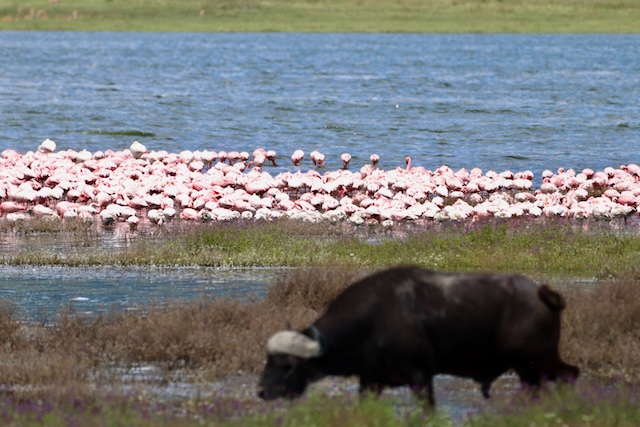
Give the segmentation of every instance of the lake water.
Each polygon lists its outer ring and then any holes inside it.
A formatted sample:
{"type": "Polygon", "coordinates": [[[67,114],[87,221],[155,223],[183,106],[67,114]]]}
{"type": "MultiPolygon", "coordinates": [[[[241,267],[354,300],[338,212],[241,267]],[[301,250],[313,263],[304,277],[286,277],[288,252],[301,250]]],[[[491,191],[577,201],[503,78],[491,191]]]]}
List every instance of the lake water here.
{"type": "Polygon", "coordinates": [[[20,318],[30,321],[47,322],[55,319],[59,309],[70,308],[76,312],[90,314],[106,313],[112,310],[139,310],[154,303],[185,301],[199,297],[248,299],[263,296],[267,288],[283,269],[232,269],[189,267],[178,268],[128,267],[70,267],[0,266],[0,299],[6,299],[21,308],[20,318]]]}
{"type": "MultiPolygon", "coordinates": [[[[323,151],[327,157],[327,169],[340,167],[339,154],[348,150],[353,156],[352,165],[360,167],[374,151],[380,154],[383,169],[404,164],[404,155],[412,155],[415,164],[434,169],[445,163],[453,168],[531,170],[539,176],[541,170],[562,167],[601,169],[639,161],[637,145],[640,141],[640,35],[438,35],[390,34],[209,34],[26,32],[0,32],[0,150],[11,148],[23,152],[36,148],[46,137],[56,141],[59,149],[91,150],[124,149],[137,139],[150,149],[177,152],[186,149],[232,150],[275,149],[282,157],[278,168],[266,168],[273,173],[294,169],[287,157],[296,149],[323,151]]],[[[190,270],[108,269],[17,268],[0,266],[0,296],[10,297],[33,313],[73,301],[78,309],[89,311],[130,307],[150,301],[199,295],[245,294],[250,289],[264,289],[271,281],[265,272],[190,270]]],[[[11,250],[15,242],[2,242],[3,250],[11,250]]]]}
{"type": "Polygon", "coordinates": [[[404,155],[412,155],[415,164],[434,169],[445,163],[454,169],[479,167],[485,170],[531,170],[539,176],[541,170],[562,167],[602,169],[640,161],[636,145],[640,142],[640,35],[435,35],[397,34],[213,34],[26,32],[0,32],[0,149],[12,148],[22,152],[36,148],[45,137],[57,141],[59,149],[91,150],[124,149],[137,139],[153,150],[252,150],[258,147],[277,150],[282,160],[274,172],[293,169],[287,158],[295,149],[324,151],[328,168],[338,168],[340,154],[348,150],[353,156],[352,165],[360,167],[374,151],[382,155],[381,168],[391,168],[404,164],[404,155]]]}

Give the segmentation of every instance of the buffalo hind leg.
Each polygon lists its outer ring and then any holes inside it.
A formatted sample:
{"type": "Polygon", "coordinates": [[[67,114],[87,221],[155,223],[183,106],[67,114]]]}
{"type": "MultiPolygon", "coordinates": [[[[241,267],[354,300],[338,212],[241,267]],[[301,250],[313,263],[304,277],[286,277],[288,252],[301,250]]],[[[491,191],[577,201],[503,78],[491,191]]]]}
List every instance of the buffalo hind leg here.
{"type": "Polygon", "coordinates": [[[580,369],[576,366],[568,364],[559,359],[550,365],[552,366],[546,369],[544,374],[547,379],[553,381],[558,381],[562,383],[569,383],[571,384],[575,382],[580,374],[580,369]]]}
{"type": "Polygon", "coordinates": [[[578,378],[580,371],[578,367],[566,363],[558,359],[553,361],[540,364],[534,364],[529,366],[515,369],[520,378],[522,383],[535,389],[539,389],[544,381],[558,381],[562,383],[573,383],[578,378]]]}
{"type": "Polygon", "coordinates": [[[492,380],[484,380],[480,382],[481,388],[481,392],[483,396],[486,400],[490,398],[490,390],[492,382],[492,380]]]}
{"type": "Polygon", "coordinates": [[[542,376],[539,367],[535,366],[536,365],[523,368],[516,368],[515,370],[519,377],[521,382],[522,387],[534,398],[538,398],[540,389],[542,382],[542,376]]]}
{"type": "Polygon", "coordinates": [[[435,401],[433,381],[433,377],[427,377],[425,381],[418,384],[414,384],[411,388],[414,395],[418,400],[422,401],[424,406],[425,412],[430,412],[434,410],[435,406],[435,401]]]}

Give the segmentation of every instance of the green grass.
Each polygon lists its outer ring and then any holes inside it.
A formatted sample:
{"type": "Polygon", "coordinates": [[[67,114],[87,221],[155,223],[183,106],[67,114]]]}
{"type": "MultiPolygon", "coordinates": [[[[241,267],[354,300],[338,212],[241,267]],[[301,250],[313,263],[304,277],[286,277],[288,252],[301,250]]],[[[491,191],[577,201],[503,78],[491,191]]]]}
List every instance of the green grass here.
{"type": "MultiPolygon", "coordinates": [[[[413,264],[439,270],[474,271],[486,270],[601,277],[637,275],[640,264],[640,236],[634,233],[621,231],[607,222],[576,222],[564,219],[512,219],[487,221],[475,224],[455,223],[435,223],[392,229],[376,226],[355,226],[331,223],[310,224],[292,220],[269,222],[240,221],[172,227],[141,235],[116,252],[91,242],[98,237],[97,232],[70,227],[71,231],[51,230],[39,233],[65,242],[58,251],[33,245],[2,255],[0,262],[16,265],[64,265],[68,266],[129,265],[239,267],[308,266],[379,267],[403,264],[413,264]]],[[[20,235],[28,235],[28,231],[21,229],[20,235]]],[[[9,228],[3,233],[13,233],[9,228]]]]}
{"type": "Polygon", "coordinates": [[[62,0],[58,2],[45,0],[20,1],[14,0],[0,0],[0,29],[7,30],[140,31],[221,32],[231,31],[250,32],[404,32],[430,33],[640,33],[640,0],[457,0],[404,0],[400,1],[384,0],[197,0],[62,0]]]}
{"type": "Polygon", "coordinates": [[[596,385],[589,389],[553,391],[545,394],[538,401],[518,396],[498,405],[489,405],[484,409],[471,409],[472,415],[456,422],[441,412],[425,415],[418,406],[409,407],[404,403],[392,398],[356,400],[352,398],[317,396],[292,404],[264,406],[244,405],[231,402],[214,402],[203,400],[180,406],[140,403],[129,405],[112,402],[84,401],[73,397],[65,401],[52,404],[44,400],[30,400],[19,402],[6,401],[0,402],[0,418],[5,426],[60,426],[75,425],[108,426],[170,426],[179,427],[202,426],[246,426],[253,427],[272,426],[293,427],[304,426],[327,427],[347,426],[408,427],[452,426],[467,427],[576,427],[580,426],[617,427],[637,426],[640,422],[640,408],[636,391],[626,388],[603,390],[596,385]]]}
{"type": "Polygon", "coordinates": [[[285,413],[276,415],[272,413],[244,418],[241,425],[256,426],[301,426],[308,425],[329,427],[342,425],[357,426],[427,426],[496,427],[561,427],[596,426],[600,427],[619,426],[637,426],[640,422],[640,410],[637,391],[626,387],[613,388],[606,390],[596,384],[576,389],[560,389],[546,393],[538,400],[532,400],[529,396],[519,395],[494,405],[490,405],[479,411],[469,408],[471,413],[477,412],[461,421],[453,421],[441,412],[426,416],[417,404],[410,408],[392,399],[366,399],[361,402],[345,402],[345,399],[329,399],[313,398],[285,413]]]}

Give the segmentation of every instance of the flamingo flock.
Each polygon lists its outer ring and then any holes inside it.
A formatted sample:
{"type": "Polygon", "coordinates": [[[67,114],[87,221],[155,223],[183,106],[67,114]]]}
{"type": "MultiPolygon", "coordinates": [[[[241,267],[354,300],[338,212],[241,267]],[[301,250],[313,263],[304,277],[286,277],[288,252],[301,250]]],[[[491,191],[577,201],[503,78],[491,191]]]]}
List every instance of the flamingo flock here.
{"type": "Polygon", "coordinates": [[[176,220],[192,221],[267,220],[286,217],[308,221],[348,221],[355,224],[376,223],[388,226],[405,221],[475,221],[489,217],[554,217],[612,219],[636,214],[640,206],[640,166],[634,164],[606,168],[602,171],[561,169],[556,172],[543,171],[539,188],[533,188],[534,173],[528,171],[484,172],[478,168],[454,170],[444,165],[432,171],[411,165],[411,158],[407,156],[405,165],[389,170],[379,169],[380,156],[372,154],[369,162],[356,171],[349,170],[351,156],[345,152],[341,157],[343,168],[320,173],[325,164],[325,155],[317,151],[310,153],[309,169],[303,172],[304,152],[296,149],[291,158],[295,170],[274,175],[263,169],[276,165],[276,152],[258,148],[252,153],[233,151],[151,151],[137,141],[123,151],[56,150],[55,142],[47,138],[36,150],[21,154],[14,150],[3,150],[0,161],[0,220],[16,221],[39,217],[61,220],[79,218],[108,226],[123,221],[135,228],[142,220],[156,225],[176,220]]]}

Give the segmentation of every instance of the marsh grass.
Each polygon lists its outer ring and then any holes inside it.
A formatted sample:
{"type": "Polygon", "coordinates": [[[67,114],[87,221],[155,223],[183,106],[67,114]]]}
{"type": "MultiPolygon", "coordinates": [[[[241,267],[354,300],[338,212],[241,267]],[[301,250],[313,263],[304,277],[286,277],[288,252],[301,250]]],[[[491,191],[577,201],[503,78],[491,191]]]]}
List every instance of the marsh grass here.
{"type": "Polygon", "coordinates": [[[271,222],[238,221],[212,224],[176,224],[122,235],[122,243],[115,248],[97,243],[108,230],[72,231],[49,231],[51,238],[63,237],[57,249],[30,245],[21,249],[12,230],[14,252],[5,252],[0,258],[3,263],[17,265],[56,265],[73,266],[122,265],[232,267],[306,267],[310,266],[354,268],[374,268],[402,264],[412,264],[440,270],[461,271],[516,271],[525,273],[591,277],[628,276],[640,272],[640,235],[634,232],[637,223],[585,221],[575,221],[564,219],[496,219],[477,223],[435,222],[402,225],[392,228],[326,222],[314,224],[295,220],[283,220],[271,222]]]}
{"type": "MultiPolygon", "coordinates": [[[[142,363],[150,363],[162,367],[169,377],[180,369],[194,370],[203,380],[212,380],[240,372],[257,373],[264,363],[264,345],[270,335],[281,329],[305,327],[323,312],[327,304],[347,286],[366,272],[347,269],[304,268],[285,272],[273,283],[265,298],[247,302],[229,299],[199,299],[194,301],[159,304],[133,311],[110,313],[94,316],[74,312],[70,309],[61,311],[47,324],[22,324],[19,312],[6,302],[0,308],[0,359],[3,367],[0,371],[0,384],[44,386],[59,382],[70,385],[84,382],[100,374],[100,370],[113,365],[132,366],[142,363]]],[[[569,362],[578,364],[589,377],[612,381],[640,382],[640,317],[640,280],[631,278],[599,283],[588,289],[584,285],[568,286],[563,291],[569,304],[564,316],[562,351],[569,362]]]]}
{"type": "Polygon", "coordinates": [[[367,32],[468,33],[637,33],[640,19],[640,2],[636,0],[587,0],[578,2],[570,0],[488,0],[484,1],[462,0],[454,2],[443,0],[393,2],[389,0],[329,0],[320,2],[312,0],[273,0],[269,1],[249,0],[240,2],[228,0],[34,0],[27,2],[0,0],[0,29],[9,30],[142,31],[169,31],[210,32],[231,31],[254,32],[276,31],[299,32],[367,32]]]}
{"type": "MultiPolygon", "coordinates": [[[[440,417],[425,419],[421,411],[405,410],[392,400],[360,404],[345,396],[328,399],[323,395],[279,408],[217,397],[167,403],[145,394],[124,395],[115,393],[125,380],[114,374],[114,367],[124,368],[150,364],[160,368],[160,382],[182,381],[207,382],[243,373],[256,374],[264,364],[264,345],[270,335],[286,327],[301,328],[313,321],[333,298],[367,271],[353,269],[301,268],[283,272],[273,283],[265,298],[246,302],[226,299],[168,303],[142,307],[136,311],[110,313],[94,316],[74,312],[71,307],[52,316],[48,324],[25,324],[17,307],[4,300],[0,306],[0,396],[0,419],[7,421],[3,425],[39,425],[37,419],[48,425],[88,424],[95,425],[194,425],[198,422],[208,425],[345,425],[453,425],[448,419],[440,417]]],[[[568,285],[563,291],[569,304],[563,318],[562,355],[568,362],[579,364],[584,374],[576,390],[553,387],[540,401],[517,395],[509,405],[496,404],[458,425],[481,426],[520,426],[533,420],[535,426],[636,425],[640,416],[637,404],[639,397],[632,384],[640,384],[640,323],[640,280],[634,276],[597,283],[590,287],[568,285]]]]}
{"type": "Polygon", "coordinates": [[[588,372],[596,372],[600,378],[616,379],[636,383],[640,377],[640,281],[636,278],[624,278],[616,281],[607,281],[592,287],[573,287],[565,292],[569,308],[564,316],[564,350],[568,357],[588,372]]]}

